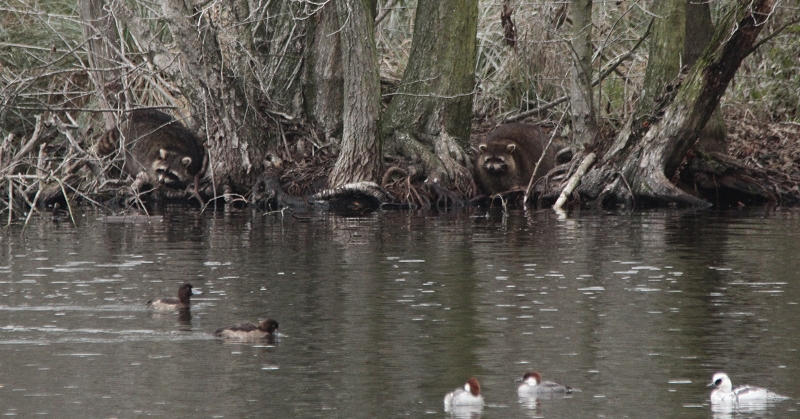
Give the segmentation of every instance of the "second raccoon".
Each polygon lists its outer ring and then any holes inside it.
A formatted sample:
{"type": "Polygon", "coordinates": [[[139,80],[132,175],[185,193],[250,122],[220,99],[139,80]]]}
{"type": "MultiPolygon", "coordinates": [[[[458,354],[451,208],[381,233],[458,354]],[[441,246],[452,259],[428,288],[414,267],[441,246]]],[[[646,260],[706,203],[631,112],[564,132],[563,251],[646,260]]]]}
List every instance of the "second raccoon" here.
{"type": "Polygon", "coordinates": [[[155,186],[162,184],[173,189],[183,189],[193,183],[196,189],[205,154],[205,149],[200,140],[184,126],[165,113],[155,110],[134,110],[127,114],[119,126],[107,131],[98,141],[97,150],[102,155],[110,154],[118,148],[120,139],[123,140],[125,153],[123,171],[137,179],[133,186],[136,191],[144,184],[155,186]]]}
{"type": "Polygon", "coordinates": [[[532,175],[537,162],[544,152],[544,158],[536,174],[537,179],[545,174],[554,167],[555,159],[555,154],[552,148],[546,148],[548,139],[537,126],[520,123],[513,123],[500,126],[490,133],[478,146],[479,153],[475,161],[475,179],[478,185],[484,193],[492,195],[515,189],[526,187],[532,175]]]}

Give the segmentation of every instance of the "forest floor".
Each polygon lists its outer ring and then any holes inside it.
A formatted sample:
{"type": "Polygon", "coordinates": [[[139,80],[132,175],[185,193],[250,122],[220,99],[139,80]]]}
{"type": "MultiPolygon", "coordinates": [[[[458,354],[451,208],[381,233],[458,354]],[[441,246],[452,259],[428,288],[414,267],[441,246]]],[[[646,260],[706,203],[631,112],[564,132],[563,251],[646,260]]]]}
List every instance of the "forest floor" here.
{"type": "Polygon", "coordinates": [[[726,116],[728,154],[742,163],[754,167],[768,169],[791,176],[800,176],[800,123],[794,122],[775,122],[765,121],[747,113],[726,116]]]}

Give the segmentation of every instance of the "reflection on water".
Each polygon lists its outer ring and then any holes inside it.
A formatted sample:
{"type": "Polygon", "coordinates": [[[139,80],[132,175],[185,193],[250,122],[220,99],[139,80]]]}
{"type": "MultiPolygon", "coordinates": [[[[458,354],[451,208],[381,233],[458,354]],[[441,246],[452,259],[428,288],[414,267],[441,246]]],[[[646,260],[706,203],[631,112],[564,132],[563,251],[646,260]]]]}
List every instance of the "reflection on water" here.
{"type": "Polygon", "coordinates": [[[750,418],[756,418],[775,417],[775,409],[779,409],[775,402],[762,402],[751,401],[747,402],[711,404],[712,418],[717,419],[750,418]]]}
{"type": "Polygon", "coordinates": [[[454,406],[449,410],[450,417],[460,419],[480,419],[483,411],[483,406],[454,406]]]}
{"type": "Polygon", "coordinates": [[[712,415],[705,383],[719,369],[789,396],[792,400],[751,411],[713,412],[714,417],[797,417],[800,377],[800,331],[796,326],[800,301],[799,260],[795,244],[800,228],[798,212],[701,214],[657,212],[617,215],[586,214],[563,220],[548,212],[501,216],[463,213],[429,216],[396,212],[349,219],[320,214],[301,220],[246,213],[195,214],[175,210],[149,223],[108,222],[87,213],[75,227],[36,219],[25,229],[10,227],[0,241],[0,414],[67,418],[152,416],[193,417],[443,417],[442,396],[466,377],[478,376],[487,405],[469,418],[662,417],[707,418],[712,415]],[[567,398],[519,400],[515,379],[531,369],[583,390],[567,398]],[[211,336],[220,326],[276,318],[283,336],[274,342],[225,342],[211,336]],[[145,301],[174,294],[179,284],[187,281],[204,290],[185,313],[156,313],[146,309],[145,301]]]}

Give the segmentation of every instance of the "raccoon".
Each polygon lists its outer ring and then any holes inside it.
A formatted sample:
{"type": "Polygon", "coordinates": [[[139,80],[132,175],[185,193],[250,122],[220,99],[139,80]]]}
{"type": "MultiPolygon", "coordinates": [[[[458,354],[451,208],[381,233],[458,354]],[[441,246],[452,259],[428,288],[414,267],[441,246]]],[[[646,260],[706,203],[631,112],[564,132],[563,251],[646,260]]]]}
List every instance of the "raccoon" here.
{"type": "Polygon", "coordinates": [[[98,142],[96,148],[99,154],[104,155],[110,154],[119,148],[120,140],[123,139],[124,159],[123,171],[136,178],[133,189],[138,191],[145,184],[156,187],[160,185],[175,189],[185,189],[192,181],[196,191],[205,156],[205,149],[200,140],[186,128],[167,114],[157,110],[142,109],[129,112],[119,126],[105,132],[98,142]]]}
{"type": "MultiPolygon", "coordinates": [[[[530,124],[514,123],[500,126],[490,133],[478,147],[480,152],[475,161],[475,177],[479,187],[486,193],[492,195],[518,188],[526,187],[536,165],[547,143],[547,139],[539,127],[530,124]]],[[[555,163],[555,152],[549,147],[536,174],[537,179],[552,169],[555,163]]]]}

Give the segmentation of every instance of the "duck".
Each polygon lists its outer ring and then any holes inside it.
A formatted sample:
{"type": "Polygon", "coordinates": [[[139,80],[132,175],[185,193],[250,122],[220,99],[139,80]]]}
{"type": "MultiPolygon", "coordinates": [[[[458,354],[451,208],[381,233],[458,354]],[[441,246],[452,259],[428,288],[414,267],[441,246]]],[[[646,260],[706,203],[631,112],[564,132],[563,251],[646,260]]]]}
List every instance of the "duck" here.
{"type": "Polygon", "coordinates": [[[726,373],[722,372],[716,372],[712,378],[712,382],[707,386],[716,388],[710,392],[711,404],[738,403],[761,403],[786,400],[790,398],[778,394],[764,388],[746,385],[733,387],[730,379],[726,373]]]}
{"type": "Polygon", "coordinates": [[[246,340],[256,340],[275,337],[277,329],[279,328],[279,324],[276,320],[268,318],[262,321],[258,324],[248,323],[244,323],[223,328],[218,329],[214,332],[214,336],[227,339],[246,340]]]}
{"type": "Polygon", "coordinates": [[[449,412],[454,408],[467,406],[474,407],[480,407],[484,406],[484,400],[480,392],[480,385],[478,381],[475,377],[471,377],[467,381],[463,388],[458,388],[446,394],[444,398],[444,406],[445,412],[449,412]]]}
{"type": "Polygon", "coordinates": [[[198,295],[203,293],[201,291],[193,289],[193,286],[189,283],[182,283],[178,289],[177,298],[171,297],[163,298],[146,302],[146,307],[159,311],[173,311],[190,308],[190,299],[192,295],[198,295]]]}
{"type": "Polygon", "coordinates": [[[541,374],[536,371],[531,371],[525,373],[521,380],[523,383],[518,388],[518,394],[522,397],[528,397],[537,395],[570,394],[574,391],[571,387],[550,381],[542,381],[541,374]]]}

